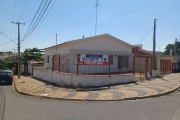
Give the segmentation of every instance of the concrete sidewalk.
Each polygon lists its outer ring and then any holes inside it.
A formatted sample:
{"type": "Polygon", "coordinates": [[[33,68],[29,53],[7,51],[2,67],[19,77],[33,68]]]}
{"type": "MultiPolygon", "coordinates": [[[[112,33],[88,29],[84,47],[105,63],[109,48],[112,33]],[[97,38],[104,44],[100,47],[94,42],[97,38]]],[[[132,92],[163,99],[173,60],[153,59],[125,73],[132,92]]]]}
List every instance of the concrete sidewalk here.
{"type": "Polygon", "coordinates": [[[154,78],[150,81],[146,80],[137,82],[137,84],[134,83],[121,85],[111,86],[109,90],[107,87],[96,88],[86,89],[76,89],[59,87],[59,86],[47,83],[37,79],[33,78],[30,76],[21,76],[21,79],[17,79],[17,76],[14,77],[16,90],[20,93],[22,94],[35,96],[42,97],[58,99],[67,100],[79,100],[84,101],[88,100],[105,101],[121,100],[132,99],[140,99],[159,96],[167,94],[179,89],[180,85],[180,73],[173,73],[162,77],[163,78],[154,78]]]}

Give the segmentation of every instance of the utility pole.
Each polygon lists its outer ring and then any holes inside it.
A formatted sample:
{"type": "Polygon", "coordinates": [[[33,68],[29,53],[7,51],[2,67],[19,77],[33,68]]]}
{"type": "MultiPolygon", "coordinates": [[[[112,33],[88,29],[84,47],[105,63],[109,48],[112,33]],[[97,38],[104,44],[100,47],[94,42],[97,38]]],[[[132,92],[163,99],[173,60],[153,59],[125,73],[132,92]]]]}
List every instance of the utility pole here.
{"type": "Polygon", "coordinates": [[[154,67],[154,71],[156,68],[155,60],[156,52],[155,54],[156,49],[155,51],[156,45],[156,20],[158,19],[154,19],[154,27],[153,40],[153,53],[154,67]]]}
{"type": "Polygon", "coordinates": [[[25,25],[25,23],[15,22],[12,21],[13,24],[17,24],[18,26],[18,79],[20,79],[20,25],[25,25]]]}
{"type": "Polygon", "coordinates": [[[174,49],[174,61],[176,58],[176,46],[177,38],[175,38],[174,49]]]}
{"type": "MultiPolygon", "coordinates": [[[[14,50],[14,56],[13,54],[14,58],[14,62],[12,63],[14,63],[14,67],[16,67],[16,59],[15,50],[17,49],[11,49],[14,50]]],[[[16,70],[12,71],[15,72],[15,71],[16,70]]]]}

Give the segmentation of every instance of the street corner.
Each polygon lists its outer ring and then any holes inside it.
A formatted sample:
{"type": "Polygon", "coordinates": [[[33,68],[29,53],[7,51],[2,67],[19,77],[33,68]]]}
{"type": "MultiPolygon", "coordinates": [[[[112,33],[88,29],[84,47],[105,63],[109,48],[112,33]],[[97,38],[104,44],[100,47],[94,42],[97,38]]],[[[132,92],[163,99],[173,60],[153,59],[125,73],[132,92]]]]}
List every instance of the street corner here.
{"type": "Polygon", "coordinates": [[[180,84],[180,80],[178,78],[177,80],[179,74],[173,74],[165,76],[164,75],[163,79],[156,78],[152,80],[143,82],[139,82],[138,84],[126,84],[111,86],[110,89],[106,89],[109,87],[96,88],[88,89],[83,89],[77,88],[79,89],[65,88],[55,85],[46,83],[46,82],[38,80],[32,77],[23,77],[22,75],[21,79],[17,79],[17,77],[14,78],[15,85],[17,92],[21,93],[21,94],[40,97],[47,98],[64,100],[93,101],[112,101],[134,99],[142,99],[161,96],[166,95],[175,91],[179,89],[180,84]]]}

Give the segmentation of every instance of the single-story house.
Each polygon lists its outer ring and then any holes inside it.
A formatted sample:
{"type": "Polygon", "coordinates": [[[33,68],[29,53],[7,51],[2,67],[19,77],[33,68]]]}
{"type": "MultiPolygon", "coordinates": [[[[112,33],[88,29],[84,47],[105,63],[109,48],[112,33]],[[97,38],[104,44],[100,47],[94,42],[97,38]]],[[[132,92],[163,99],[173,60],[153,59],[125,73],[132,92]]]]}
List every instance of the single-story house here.
{"type": "MultiPolygon", "coordinates": [[[[55,59],[56,59],[56,55],[60,55],[61,62],[60,69],[63,72],[76,73],[76,66],[77,60],[78,60],[77,56],[78,54],[81,59],[80,60],[82,63],[83,59],[81,58],[86,58],[86,60],[90,60],[87,58],[93,55],[94,58],[99,57],[108,57],[109,55],[110,68],[111,72],[125,72],[132,71],[132,59],[133,55],[132,53],[132,49],[134,46],[128,43],[108,34],[104,34],[102,35],[101,35],[75,40],[70,41],[59,44],[56,46],[52,46],[44,49],[45,51],[45,67],[50,68],[51,68],[56,71],[58,70],[58,63],[55,59]],[[99,55],[104,55],[102,56],[97,56],[99,55]],[[54,63],[53,62],[54,59],[54,63]]],[[[86,63],[79,65],[79,74],[103,73],[109,72],[108,71],[108,66],[106,65],[98,65],[91,63],[88,64],[88,66],[86,63]]]]}
{"type": "Polygon", "coordinates": [[[46,81],[51,82],[64,86],[72,86],[77,87],[81,86],[85,87],[96,86],[101,86],[113,84],[125,83],[135,81],[135,75],[132,74],[133,68],[133,58],[134,54],[141,55],[151,55],[147,51],[143,50],[141,46],[135,46],[128,43],[124,41],[109,34],[104,34],[95,36],[79,39],[66,42],[53,46],[45,48],[44,63],[44,68],[33,68],[33,76],[46,81]]]}

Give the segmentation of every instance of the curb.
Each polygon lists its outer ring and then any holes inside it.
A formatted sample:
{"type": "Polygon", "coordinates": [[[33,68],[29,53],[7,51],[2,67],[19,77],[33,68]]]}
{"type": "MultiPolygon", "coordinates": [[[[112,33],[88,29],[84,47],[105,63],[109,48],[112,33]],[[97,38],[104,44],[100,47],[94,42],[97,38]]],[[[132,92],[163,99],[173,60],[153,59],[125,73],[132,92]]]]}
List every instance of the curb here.
{"type": "Polygon", "coordinates": [[[128,98],[113,99],[111,100],[103,100],[89,99],[73,99],[69,98],[71,99],[63,98],[57,98],[46,96],[41,96],[32,94],[26,93],[23,92],[18,90],[16,85],[16,81],[14,78],[14,81],[15,91],[20,94],[28,96],[32,96],[40,98],[53,99],[61,100],[72,101],[118,101],[129,100],[144,99],[149,98],[153,98],[167,95],[172,93],[176,91],[180,88],[180,86],[177,87],[172,89],[172,90],[166,92],[153,95],[145,96],[134,97],[128,98]]]}

